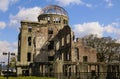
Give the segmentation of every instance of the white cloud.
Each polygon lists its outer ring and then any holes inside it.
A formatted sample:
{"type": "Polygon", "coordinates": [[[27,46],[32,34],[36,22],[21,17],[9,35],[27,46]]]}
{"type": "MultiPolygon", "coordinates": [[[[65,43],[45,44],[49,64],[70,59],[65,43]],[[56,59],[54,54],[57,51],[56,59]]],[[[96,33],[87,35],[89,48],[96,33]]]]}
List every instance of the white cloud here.
{"type": "Polygon", "coordinates": [[[81,37],[89,34],[97,34],[98,36],[102,36],[103,32],[103,28],[102,25],[101,25],[97,22],[91,22],[87,23],[79,24],[74,25],[74,29],[73,29],[77,37],[81,37]]]}
{"type": "Polygon", "coordinates": [[[55,0],[60,3],[59,4],[64,6],[72,4],[81,4],[83,2],[80,0],[55,0]]]}
{"type": "Polygon", "coordinates": [[[10,44],[6,41],[0,41],[0,52],[5,52],[9,50],[10,46],[10,44]]]}
{"type": "Polygon", "coordinates": [[[113,5],[112,1],[110,0],[105,0],[105,2],[106,2],[108,7],[112,7],[113,5]]]}
{"type": "Polygon", "coordinates": [[[17,0],[10,0],[11,3],[15,3],[19,1],[17,0]]]}
{"type": "Polygon", "coordinates": [[[90,4],[86,3],[81,0],[56,0],[54,1],[58,2],[59,5],[63,6],[67,6],[71,4],[83,5],[87,7],[92,7],[92,4],[90,4]]]}
{"type": "Polygon", "coordinates": [[[93,7],[93,5],[91,4],[85,3],[86,7],[93,7]]]}
{"type": "Polygon", "coordinates": [[[3,52],[15,52],[16,54],[17,50],[16,52],[17,48],[17,42],[10,43],[7,41],[0,41],[0,50],[1,54],[3,52]]]}
{"type": "Polygon", "coordinates": [[[116,39],[120,40],[120,26],[119,28],[120,24],[118,23],[114,23],[116,22],[112,23],[108,25],[105,27],[104,26],[104,31],[111,34],[114,34],[116,39]]]}
{"type": "Polygon", "coordinates": [[[3,52],[8,52],[6,53],[10,52],[15,53],[17,56],[17,42],[10,43],[7,41],[0,41],[0,60],[2,61],[6,61],[7,60],[6,56],[3,55],[3,52]]]}
{"type": "Polygon", "coordinates": [[[9,1],[10,0],[0,0],[0,10],[5,11],[8,9],[9,1]]]}
{"type": "Polygon", "coordinates": [[[114,22],[110,24],[106,25],[102,25],[98,22],[87,22],[89,23],[78,24],[74,25],[74,27],[73,31],[74,31],[76,36],[78,37],[82,37],[89,34],[96,34],[101,37],[101,35],[102,37],[104,33],[104,35],[107,34],[112,36],[110,37],[114,37],[112,38],[120,40],[120,26],[119,28],[120,24],[120,23],[114,22]]]}
{"type": "Polygon", "coordinates": [[[4,12],[8,10],[9,5],[12,4],[16,3],[18,0],[0,0],[0,10],[4,12]]]}
{"type": "MultiPolygon", "coordinates": [[[[56,0],[54,1],[58,2],[59,5],[63,6],[67,6],[73,4],[75,4],[85,6],[89,8],[93,7],[97,7],[101,5],[102,1],[104,2],[104,6],[105,5],[109,8],[115,5],[113,4],[112,0],[101,0],[101,3],[96,4],[98,5],[92,3],[88,3],[83,0],[56,0]]],[[[51,0],[46,0],[49,1],[53,1],[51,0]]]]}
{"type": "Polygon", "coordinates": [[[34,8],[20,8],[19,12],[15,15],[10,15],[10,26],[20,26],[20,21],[23,20],[33,21],[37,21],[37,18],[40,13],[41,9],[42,8],[36,7],[32,7],[34,8]]]}
{"type": "Polygon", "coordinates": [[[0,29],[4,29],[6,27],[6,23],[4,22],[0,22],[0,29]]]}
{"type": "Polygon", "coordinates": [[[104,30],[108,33],[112,33],[117,29],[110,25],[106,25],[108,26],[104,27],[104,30]]]}

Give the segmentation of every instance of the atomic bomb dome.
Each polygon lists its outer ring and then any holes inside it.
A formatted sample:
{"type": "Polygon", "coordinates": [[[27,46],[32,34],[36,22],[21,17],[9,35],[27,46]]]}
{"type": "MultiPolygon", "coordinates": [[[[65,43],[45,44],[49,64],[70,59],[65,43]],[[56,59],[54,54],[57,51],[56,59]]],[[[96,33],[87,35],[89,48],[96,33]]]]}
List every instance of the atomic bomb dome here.
{"type": "Polygon", "coordinates": [[[67,11],[63,8],[59,6],[55,5],[48,5],[50,6],[46,6],[44,9],[43,7],[42,14],[56,14],[68,16],[67,11]]]}
{"type": "Polygon", "coordinates": [[[40,15],[38,17],[38,21],[41,23],[47,23],[60,24],[67,25],[68,23],[68,15],[67,11],[63,8],[59,6],[55,5],[48,5],[50,6],[46,6],[45,9],[44,7],[40,13],[40,15]]]}
{"type": "MultiPolygon", "coordinates": [[[[35,76],[57,77],[61,79],[69,79],[67,78],[74,79],[78,79],[78,77],[78,76],[82,78],[79,78],[80,79],[84,79],[89,78],[87,77],[94,73],[97,75],[96,71],[104,70],[103,67],[107,67],[105,63],[105,66],[96,64],[94,64],[97,60],[96,51],[95,49],[84,45],[84,44],[81,38],[78,38],[75,43],[74,39],[75,37],[74,33],[69,25],[69,18],[66,10],[63,8],[59,6],[55,5],[51,5],[42,9],[42,10],[38,16],[38,20],[37,22],[27,21],[22,21],[21,24],[20,32],[18,38],[18,60],[16,65],[17,69],[17,75],[29,76],[30,75],[35,76]],[[84,73],[84,71],[92,74],[87,74],[82,76],[82,77],[79,75],[81,72],[84,73]],[[100,67],[100,69],[97,68],[100,67]]],[[[96,77],[93,75],[93,78],[90,77],[90,79],[92,79],[96,77]]],[[[98,79],[102,79],[104,78],[100,78],[98,79]]],[[[112,78],[115,79],[117,78],[112,78]]]]}

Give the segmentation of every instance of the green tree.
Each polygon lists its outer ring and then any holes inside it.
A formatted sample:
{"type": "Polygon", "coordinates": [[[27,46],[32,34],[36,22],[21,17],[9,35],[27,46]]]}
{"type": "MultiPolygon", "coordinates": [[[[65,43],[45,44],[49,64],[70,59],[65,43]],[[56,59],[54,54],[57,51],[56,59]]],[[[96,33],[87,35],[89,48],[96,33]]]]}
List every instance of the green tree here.
{"type": "Polygon", "coordinates": [[[13,68],[16,66],[16,57],[11,57],[10,62],[10,67],[13,68]]]}
{"type": "Polygon", "coordinates": [[[119,61],[119,57],[116,58],[115,55],[117,54],[118,57],[120,55],[118,55],[120,51],[119,48],[120,50],[120,43],[117,43],[115,39],[113,39],[110,37],[100,37],[102,38],[98,37],[96,36],[98,35],[89,35],[82,38],[82,39],[85,45],[95,48],[97,52],[97,56],[98,62],[113,62],[113,60],[119,61]]]}

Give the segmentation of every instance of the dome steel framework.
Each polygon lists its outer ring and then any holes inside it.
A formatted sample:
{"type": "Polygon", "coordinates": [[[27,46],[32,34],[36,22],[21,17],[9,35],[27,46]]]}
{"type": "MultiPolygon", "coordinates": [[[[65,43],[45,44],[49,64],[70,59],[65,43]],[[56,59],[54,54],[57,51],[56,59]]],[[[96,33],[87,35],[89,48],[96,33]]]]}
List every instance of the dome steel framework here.
{"type": "Polygon", "coordinates": [[[43,8],[42,12],[43,10],[42,14],[56,14],[68,16],[68,15],[67,11],[63,8],[59,6],[55,5],[52,5],[48,6],[44,8],[43,8]]]}

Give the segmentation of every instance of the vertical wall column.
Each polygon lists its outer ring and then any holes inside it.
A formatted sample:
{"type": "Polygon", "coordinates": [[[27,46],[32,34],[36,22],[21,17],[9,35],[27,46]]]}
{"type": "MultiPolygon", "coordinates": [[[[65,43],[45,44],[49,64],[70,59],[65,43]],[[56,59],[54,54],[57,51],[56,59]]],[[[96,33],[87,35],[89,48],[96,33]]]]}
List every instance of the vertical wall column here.
{"type": "Polygon", "coordinates": [[[63,73],[63,62],[61,60],[57,60],[59,61],[56,61],[54,65],[53,64],[55,74],[56,74],[57,79],[62,79],[63,73]]]}
{"type": "Polygon", "coordinates": [[[117,66],[119,66],[118,69],[118,75],[120,79],[120,72],[119,74],[120,70],[120,64],[117,66]]]}
{"type": "Polygon", "coordinates": [[[18,76],[22,75],[22,69],[19,67],[17,67],[17,74],[18,76]]]}
{"type": "Polygon", "coordinates": [[[45,65],[41,64],[40,67],[40,75],[45,76],[45,65]]]}
{"type": "Polygon", "coordinates": [[[99,76],[100,79],[106,79],[107,74],[103,73],[106,72],[107,72],[107,65],[103,64],[100,64],[99,69],[99,70],[101,73],[99,76]]]}

